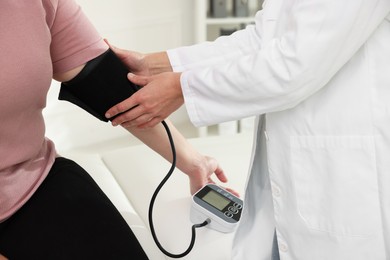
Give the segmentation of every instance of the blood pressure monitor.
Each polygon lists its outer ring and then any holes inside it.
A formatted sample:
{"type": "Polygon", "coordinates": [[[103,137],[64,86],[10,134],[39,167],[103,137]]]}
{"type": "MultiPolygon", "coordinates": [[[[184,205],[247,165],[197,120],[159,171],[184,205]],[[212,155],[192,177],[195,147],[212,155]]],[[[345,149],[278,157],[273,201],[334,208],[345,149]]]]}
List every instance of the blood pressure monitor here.
{"type": "Polygon", "coordinates": [[[207,184],[192,197],[192,202],[190,218],[193,223],[200,223],[208,219],[211,221],[207,227],[226,233],[234,231],[240,219],[243,206],[243,201],[231,193],[214,184],[207,184]]]}

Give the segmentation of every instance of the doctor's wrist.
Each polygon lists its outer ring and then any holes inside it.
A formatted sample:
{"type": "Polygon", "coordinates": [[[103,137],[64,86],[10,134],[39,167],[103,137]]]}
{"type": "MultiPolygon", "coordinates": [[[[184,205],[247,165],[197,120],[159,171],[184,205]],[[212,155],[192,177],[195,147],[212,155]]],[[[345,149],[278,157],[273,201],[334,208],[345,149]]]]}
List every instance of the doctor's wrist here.
{"type": "Polygon", "coordinates": [[[167,53],[164,51],[165,52],[161,52],[146,54],[143,59],[145,63],[148,64],[149,71],[151,75],[154,75],[159,74],[165,72],[172,72],[172,67],[169,60],[167,53]]]}

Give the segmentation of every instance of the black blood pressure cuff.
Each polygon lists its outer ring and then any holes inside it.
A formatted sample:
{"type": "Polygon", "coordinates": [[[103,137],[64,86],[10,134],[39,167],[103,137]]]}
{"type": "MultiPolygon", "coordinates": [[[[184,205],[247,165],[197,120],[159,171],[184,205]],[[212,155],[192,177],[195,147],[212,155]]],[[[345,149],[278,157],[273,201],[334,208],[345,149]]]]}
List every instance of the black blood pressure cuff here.
{"type": "Polygon", "coordinates": [[[96,58],[88,62],[80,73],[74,78],[67,82],[62,82],[59,95],[59,100],[66,100],[82,108],[102,121],[108,122],[110,120],[105,117],[105,111],[129,97],[137,91],[139,87],[128,80],[127,75],[129,71],[126,67],[110,49],[96,58]]]}

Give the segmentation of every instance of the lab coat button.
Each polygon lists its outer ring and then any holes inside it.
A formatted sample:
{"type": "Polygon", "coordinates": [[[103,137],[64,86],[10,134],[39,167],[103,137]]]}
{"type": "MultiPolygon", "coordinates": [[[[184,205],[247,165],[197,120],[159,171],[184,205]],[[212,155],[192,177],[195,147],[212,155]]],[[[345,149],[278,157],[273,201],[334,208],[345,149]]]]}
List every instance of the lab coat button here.
{"type": "Polygon", "coordinates": [[[279,188],[274,185],[272,187],[272,191],[273,195],[279,197],[281,194],[281,192],[279,188]]]}
{"type": "Polygon", "coordinates": [[[264,131],[264,135],[266,140],[269,141],[269,139],[268,135],[266,131],[264,131]]]}
{"type": "Polygon", "coordinates": [[[288,250],[288,248],[286,244],[282,243],[280,243],[279,246],[280,251],[285,252],[289,251],[288,250]]]}

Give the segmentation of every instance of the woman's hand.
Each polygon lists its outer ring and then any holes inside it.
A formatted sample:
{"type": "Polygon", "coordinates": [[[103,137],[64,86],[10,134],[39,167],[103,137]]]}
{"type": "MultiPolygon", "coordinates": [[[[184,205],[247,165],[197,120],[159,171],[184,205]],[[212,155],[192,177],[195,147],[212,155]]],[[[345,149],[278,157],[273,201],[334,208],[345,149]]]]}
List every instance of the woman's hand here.
{"type": "MultiPolygon", "coordinates": [[[[197,151],[169,120],[165,120],[165,122],[169,128],[175,144],[176,156],[176,167],[182,172],[188,176],[190,185],[190,191],[192,195],[208,183],[214,183],[218,180],[220,182],[225,183],[227,182],[227,178],[223,170],[216,159],[204,155],[197,151]]],[[[163,125],[160,124],[152,128],[142,129],[135,127],[126,127],[127,130],[144,143],[168,161],[172,163],[172,150],[165,130],[163,125]]],[[[228,189],[231,193],[238,195],[234,190],[228,189]]]]}
{"type": "Polygon", "coordinates": [[[0,254],[0,260],[7,260],[9,259],[4,256],[0,254]]]}
{"type": "MultiPolygon", "coordinates": [[[[196,193],[200,189],[207,184],[211,183],[216,184],[212,177],[215,176],[220,182],[225,183],[228,181],[227,177],[216,159],[208,156],[202,156],[199,162],[194,164],[193,169],[186,170],[187,175],[189,176],[190,184],[190,190],[192,195],[196,193]]],[[[225,189],[237,196],[239,196],[238,192],[229,188],[225,189]]]]}

